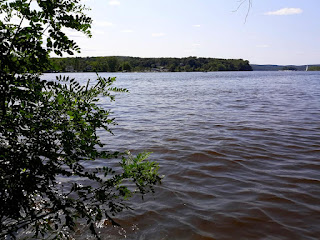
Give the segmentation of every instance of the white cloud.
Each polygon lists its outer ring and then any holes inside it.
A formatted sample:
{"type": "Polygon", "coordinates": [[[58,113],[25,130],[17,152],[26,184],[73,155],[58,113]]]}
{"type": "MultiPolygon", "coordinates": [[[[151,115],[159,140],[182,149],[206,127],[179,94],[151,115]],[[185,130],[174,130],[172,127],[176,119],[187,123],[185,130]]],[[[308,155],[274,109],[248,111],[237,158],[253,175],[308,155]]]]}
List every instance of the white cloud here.
{"type": "Polygon", "coordinates": [[[93,24],[100,27],[108,27],[113,26],[113,23],[105,21],[94,21],[93,24]]]}
{"type": "Polygon", "coordinates": [[[263,15],[289,15],[300,14],[304,11],[302,9],[298,8],[284,8],[279,10],[268,12],[267,12],[263,15]]]}
{"type": "Polygon", "coordinates": [[[191,26],[193,27],[200,28],[202,26],[198,24],[194,24],[194,25],[191,26]]]}
{"type": "Polygon", "coordinates": [[[152,37],[161,37],[167,35],[164,33],[152,33],[152,37]]]}
{"type": "Polygon", "coordinates": [[[109,0],[109,5],[116,6],[116,5],[120,5],[120,1],[116,0],[111,0],[110,2],[109,0]]]}

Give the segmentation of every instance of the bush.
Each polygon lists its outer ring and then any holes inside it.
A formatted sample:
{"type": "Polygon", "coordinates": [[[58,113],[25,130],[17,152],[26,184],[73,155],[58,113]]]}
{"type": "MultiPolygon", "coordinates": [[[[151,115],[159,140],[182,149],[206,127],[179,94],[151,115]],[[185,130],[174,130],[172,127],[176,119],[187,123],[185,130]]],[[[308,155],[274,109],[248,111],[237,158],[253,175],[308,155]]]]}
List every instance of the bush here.
{"type": "Polygon", "coordinates": [[[44,1],[38,0],[38,8],[31,10],[30,5],[31,1],[18,0],[14,1],[1,1],[0,13],[6,15],[5,21],[0,21],[0,47],[2,54],[0,60],[0,89],[1,93],[0,108],[0,238],[15,238],[20,229],[29,229],[33,238],[46,237],[53,239],[68,239],[78,220],[85,220],[93,234],[98,238],[94,223],[105,218],[116,224],[112,218],[117,213],[128,207],[128,199],[135,193],[145,194],[154,191],[153,186],[159,183],[161,179],[158,174],[158,164],[147,161],[148,153],[141,153],[135,157],[128,153],[111,152],[101,150],[103,145],[97,133],[98,128],[110,132],[109,126],[115,123],[109,111],[98,105],[99,97],[107,97],[114,101],[113,92],[126,92],[126,90],[113,87],[114,78],[107,79],[99,77],[92,87],[89,80],[86,86],[82,86],[74,79],[58,77],[55,81],[40,80],[40,73],[48,67],[50,51],[60,55],[64,52],[71,54],[80,48],[62,32],[63,27],[71,28],[83,32],[89,36],[91,20],[83,13],[85,9],[77,0],[44,1]],[[119,170],[115,171],[107,166],[95,169],[85,169],[85,163],[99,159],[113,159],[120,158],[119,170]],[[18,24],[10,23],[15,17],[19,18],[18,24]],[[25,27],[23,21],[29,23],[25,27]],[[65,184],[60,183],[62,178],[65,184]]]}

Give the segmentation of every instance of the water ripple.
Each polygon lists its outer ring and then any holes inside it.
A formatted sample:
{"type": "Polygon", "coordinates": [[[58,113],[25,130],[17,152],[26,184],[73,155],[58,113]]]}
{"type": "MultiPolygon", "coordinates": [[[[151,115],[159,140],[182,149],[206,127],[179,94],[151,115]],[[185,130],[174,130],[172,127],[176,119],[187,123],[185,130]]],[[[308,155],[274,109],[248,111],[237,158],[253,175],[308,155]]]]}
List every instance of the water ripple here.
{"type": "MultiPolygon", "coordinates": [[[[122,229],[104,228],[100,229],[104,239],[193,239],[232,239],[293,240],[297,239],[314,240],[319,239],[320,233],[320,95],[320,74],[316,72],[296,72],[292,73],[274,72],[231,73],[174,73],[140,74],[136,73],[114,74],[118,76],[117,86],[129,88],[130,94],[117,96],[117,101],[111,105],[119,124],[114,130],[115,137],[101,133],[102,139],[107,142],[106,149],[122,150],[129,149],[134,153],[145,150],[153,152],[152,158],[161,164],[161,173],[166,176],[161,186],[156,188],[155,197],[148,196],[145,201],[135,197],[131,206],[136,210],[125,212],[117,218],[122,225],[122,229]]],[[[84,81],[91,74],[73,74],[84,81]]],[[[102,101],[105,106],[110,107],[110,103],[102,101]]],[[[44,77],[55,77],[49,74],[44,77]]]]}

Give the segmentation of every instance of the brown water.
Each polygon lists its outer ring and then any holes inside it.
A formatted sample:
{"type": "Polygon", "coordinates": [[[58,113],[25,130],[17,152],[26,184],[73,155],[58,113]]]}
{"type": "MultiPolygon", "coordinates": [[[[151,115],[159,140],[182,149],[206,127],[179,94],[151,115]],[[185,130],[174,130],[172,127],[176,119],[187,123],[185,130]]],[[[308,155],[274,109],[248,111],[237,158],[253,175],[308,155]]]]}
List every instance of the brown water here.
{"type": "MultiPolygon", "coordinates": [[[[160,173],[165,175],[162,185],[156,188],[155,196],[147,196],[143,202],[140,198],[134,199],[132,206],[135,210],[122,213],[116,219],[122,224],[122,228],[105,227],[98,230],[103,234],[103,239],[264,239],[272,240],[285,239],[320,239],[320,72],[226,72],[222,73],[151,73],[101,74],[105,76],[118,76],[117,86],[129,88],[130,94],[120,94],[112,107],[119,124],[114,129],[115,136],[100,133],[107,144],[106,148],[116,150],[130,149],[133,153],[145,150],[153,152],[152,159],[158,161],[161,167],[160,173]]],[[[94,74],[75,73],[70,75],[81,80],[94,79],[94,74]]],[[[79,239],[85,239],[87,235],[83,234],[79,239]]],[[[111,103],[102,101],[107,107],[111,103]]]]}

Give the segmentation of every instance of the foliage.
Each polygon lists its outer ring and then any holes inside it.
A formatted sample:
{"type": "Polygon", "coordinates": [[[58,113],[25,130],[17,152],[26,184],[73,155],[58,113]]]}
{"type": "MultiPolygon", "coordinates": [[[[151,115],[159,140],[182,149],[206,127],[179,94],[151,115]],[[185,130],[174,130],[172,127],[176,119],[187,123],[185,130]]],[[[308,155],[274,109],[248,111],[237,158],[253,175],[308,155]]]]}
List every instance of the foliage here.
{"type": "Polygon", "coordinates": [[[190,57],[184,58],[149,58],[127,57],[94,57],[82,58],[78,57],[76,58],[54,58],[50,59],[51,65],[48,69],[48,71],[65,72],[71,71],[84,72],[104,72],[127,71],[159,71],[182,72],[207,71],[253,71],[248,61],[240,59],[227,59],[205,58],[190,57]]]}
{"type": "Polygon", "coordinates": [[[107,63],[108,69],[110,72],[114,72],[118,71],[119,67],[119,63],[117,58],[113,57],[111,57],[107,59],[107,63]]]}
{"type": "Polygon", "coordinates": [[[308,69],[308,71],[320,71],[320,66],[310,66],[308,69]]]}
{"type": "Polygon", "coordinates": [[[297,71],[297,68],[293,66],[286,66],[282,68],[282,70],[287,71],[297,71]]]}
{"type": "MultiPolygon", "coordinates": [[[[258,65],[252,64],[253,71],[280,71],[285,70],[289,68],[293,68],[297,70],[298,71],[305,71],[306,69],[306,65],[290,65],[286,66],[280,65],[258,65]]],[[[312,66],[309,66],[309,70],[311,67],[312,66]]]]}
{"type": "Polygon", "coordinates": [[[109,126],[116,123],[110,116],[110,112],[98,104],[99,97],[105,97],[114,100],[113,92],[126,92],[126,90],[113,87],[114,78],[99,78],[93,83],[88,82],[86,86],[82,86],[74,79],[58,77],[55,82],[40,79],[40,73],[49,66],[49,53],[54,52],[59,55],[65,52],[71,54],[79,49],[75,42],[69,39],[64,32],[67,27],[90,35],[91,19],[84,14],[86,8],[80,4],[80,0],[38,1],[17,0],[15,1],[0,1],[0,13],[6,16],[4,20],[0,20],[0,49],[2,54],[0,60],[0,88],[1,92],[0,127],[0,238],[15,238],[20,229],[28,229],[32,234],[28,238],[69,239],[71,231],[75,230],[77,221],[86,221],[92,233],[99,238],[95,230],[95,222],[107,218],[114,223],[112,216],[124,209],[128,208],[127,200],[135,193],[145,194],[154,191],[153,186],[161,181],[158,172],[158,164],[147,161],[148,153],[142,153],[135,157],[128,153],[110,152],[105,150],[97,132],[100,128],[111,133],[109,126]],[[97,159],[105,159],[107,165],[94,169],[86,169],[85,165],[97,159]],[[108,160],[122,158],[117,169],[111,169],[108,165],[108,160]],[[36,8],[31,4],[37,4],[36,8]]]}

